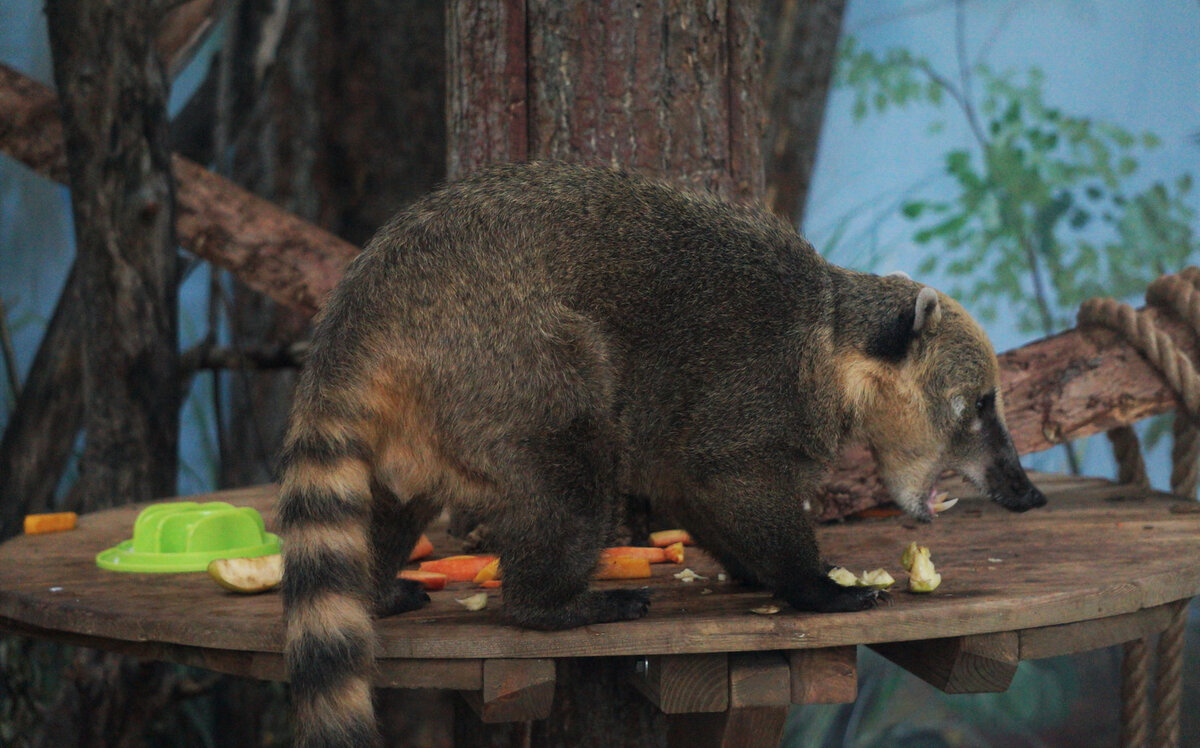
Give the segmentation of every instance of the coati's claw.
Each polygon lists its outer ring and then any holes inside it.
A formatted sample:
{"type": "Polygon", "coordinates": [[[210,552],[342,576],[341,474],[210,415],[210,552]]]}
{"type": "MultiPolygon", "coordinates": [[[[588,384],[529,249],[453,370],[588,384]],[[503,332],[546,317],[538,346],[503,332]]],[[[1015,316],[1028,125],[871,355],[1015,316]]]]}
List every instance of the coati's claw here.
{"type": "Polygon", "coordinates": [[[376,607],[376,617],[385,617],[402,613],[417,609],[429,602],[430,598],[420,582],[406,579],[396,579],[384,593],[383,599],[379,600],[376,607]]]}
{"type": "Polygon", "coordinates": [[[637,619],[643,617],[648,611],[651,596],[648,588],[643,587],[639,589],[626,589],[612,590],[606,592],[614,606],[616,617],[612,619],[616,621],[637,619]]]}
{"type": "Polygon", "coordinates": [[[880,589],[869,587],[843,587],[826,576],[820,576],[781,594],[792,607],[799,611],[822,612],[850,612],[864,610],[875,606],[882,600],[888,600],[888,594],[880,589]]]}

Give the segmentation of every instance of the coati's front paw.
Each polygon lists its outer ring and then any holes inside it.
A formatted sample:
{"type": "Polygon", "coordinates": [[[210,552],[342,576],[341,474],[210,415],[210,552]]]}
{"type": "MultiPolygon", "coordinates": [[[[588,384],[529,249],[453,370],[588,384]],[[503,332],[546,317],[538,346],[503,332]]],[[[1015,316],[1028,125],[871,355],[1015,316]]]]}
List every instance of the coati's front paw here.
{"type": "Polygon", "coordinates": [[[398,614],[417,609],[429,602],[430,598],[420,582],[406,579],[395,579],[387,588],[381,591],[381,597],[376,604],[376,617],[385,617],[398,614]]]}
{"type": "Polygon", "coordinates": [[[794,608],[801,611],[822,612],[850,612],[863,610],[873,607],[881,601],[887,599],[887,592],[871,587],[848,587],[842,586],[825,576],[811,578],[791,589],[782,591],[781,595],[794,608]]]}
{"type": "Polygon", "coordinates": [[[646,588],[639,589],[625,589],[609,590],[596,593],[601,596],[601,616],[596,622],[607,622],[639,619],[647,613],[650,603],[650,591],[646,588]]]}

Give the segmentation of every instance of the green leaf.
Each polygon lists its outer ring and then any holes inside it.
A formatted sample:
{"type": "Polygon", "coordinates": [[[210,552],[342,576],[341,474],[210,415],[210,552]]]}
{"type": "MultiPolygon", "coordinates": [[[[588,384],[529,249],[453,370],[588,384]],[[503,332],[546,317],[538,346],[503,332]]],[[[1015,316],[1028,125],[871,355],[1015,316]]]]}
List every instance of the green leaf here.
{"type": "Polygon", "coordinates": [[[904,216],[910,219],[914,219],[920,216],[923,211],[927,206],[927,203],[918,201],[913,201],[902,204],[901,211],[904,216]]]}
{"type": "Polygon", "coordinates": [[[1125,176],[1133,173],[1137,168],[1137,161],[1131,157],[1126,156],[1120,159],[1117,170],[1120,175],[1125,176]]]}
{"type": "Polygon", "coordinates": [[[1142,142],[1145,147],[1151,149],[1159,147],[1161,144],[1161,139],[1153,133],[1147,132],[1142,135],[1142,142]]]}

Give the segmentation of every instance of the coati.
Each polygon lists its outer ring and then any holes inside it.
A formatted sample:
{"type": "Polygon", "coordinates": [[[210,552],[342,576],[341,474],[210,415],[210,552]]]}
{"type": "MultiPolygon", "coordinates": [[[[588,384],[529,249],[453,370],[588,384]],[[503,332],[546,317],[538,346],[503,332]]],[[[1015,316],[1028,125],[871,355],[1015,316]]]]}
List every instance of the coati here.
{"type": "Polygon", "coordinates": [[[411,610],[427,599],[417,585],[394,578],[424,526],[446,507],[485,515],[504,570],[504,615],[517,626],[551,629],[638,618],[648,610],[646,591],[589,589],[589,576],[623,493],[648,496],[657,510],[674,517],[741,582],[772,589],[798,611],[858,611],[874,604],[873,590],[838,586],[826,577],[804,504],[847,439],[857,434],[873,447],[890,494],[910,513],[928,521],[933,483],[945,469],[956,469],[1004,506],[1021,512],[1046,501],[1020,467],[1002,416],[996,357],[982,330],[954,300],[909,279],[860,273],[827,264],[792,228],[764,212],[693,194],[623,171],[548,163],[493,167],[417,201],[387,224],[351,264],[316,321],[311,350],[299,382],[284,450],[278,515],[285,537],[286,656],[297,712],[298,745],[366,745],[375,739],[368,677],[374,644],[372,616],[411,610]]]}

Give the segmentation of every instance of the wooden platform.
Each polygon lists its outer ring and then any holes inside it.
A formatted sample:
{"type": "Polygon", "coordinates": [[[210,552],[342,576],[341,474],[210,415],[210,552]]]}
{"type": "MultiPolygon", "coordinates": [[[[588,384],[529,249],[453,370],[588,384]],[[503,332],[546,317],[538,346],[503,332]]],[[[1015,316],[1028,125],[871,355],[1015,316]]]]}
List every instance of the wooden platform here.
{"type": "MultiPolygon", "coordinates": [[[[770,596],[718,580],[719,567],[700,550],[689,548],[686,566],[709,579],[686,583],[674,578],[675,564],[654,565],[653,604],[646,619],[549,633],[520,630],[501,622],[501,590],[490,590],[488,609],[470,613],[454,601],[477,590],[465,582],[434,593],[428,608],[379,622],[382,650],[378,684],[397,687],[458,689],[472,692],[481,714],[490,722],[544,716],[554,689],[554,659],[574,657],[628,657],[632,680],[666,712],[720,712],[728,709],[854,699],[854,646],[867,644],[948,691],[1004,690],[1018,661],[1091,649],[1154,634],[1200,587],[1200,505],[1094,480],[1042,475],[1034,478],[1050,499],[1048,507],[1017,516],[981,500],[967,499],[929,526],[904,518],[856,521],[820,528],[824,556],[855,571],[884,566],[899,580],[889,602],[871,611],[843,614],[799,614],[785,607],[774,616],[749,611],[770,602],[770,596]],[[898,558],[912,540],[929,547],[944,583],[931,595],[908,594],[898,558]]],[[[81,516],[78,529],[68,533],[17,537],[0,546],[0,628],[29,635],[88,645],[265,679],[282,679],[280,595],[238,596],[220,589],[203,574],[146,575],[107,572],[94,566],[95,553],[129,537],[137,506],[81,516]]],[[[257,507],[272,527],[272,486],[201,496],[257,507]]],[[[457,542],[438,531],[430,532],[440,556],[459,552],[457,542]]]]}

